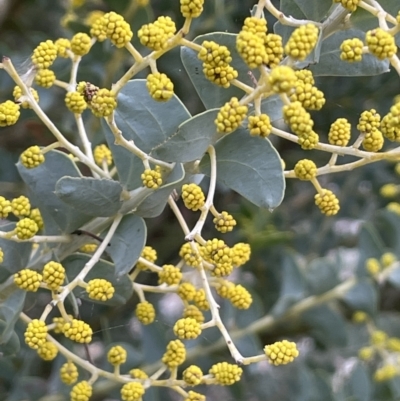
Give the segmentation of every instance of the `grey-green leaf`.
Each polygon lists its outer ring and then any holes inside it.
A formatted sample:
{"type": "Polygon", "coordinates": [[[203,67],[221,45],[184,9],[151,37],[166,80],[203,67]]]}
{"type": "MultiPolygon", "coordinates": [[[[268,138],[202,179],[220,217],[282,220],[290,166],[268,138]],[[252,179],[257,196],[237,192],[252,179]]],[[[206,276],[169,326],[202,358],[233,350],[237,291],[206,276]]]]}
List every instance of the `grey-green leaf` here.
{"type": "MultiPolygon", "coordinates": [[[[78,287],[74,290],[74,294],[78,297],[88,301],[110,306],[117,306],[124,305],[129,299],[133,292],[132,283],[127,275],[121,275],[117,277],[114,265],[101,259],[92,269],[88,274],[85,279],[86,282],[96,278],[104,279],[112,283],[116,291],[110,300],[104,302],[90,299],[85,289],[78,287]]],[[[80,272],[85,265],[90,259],[90,257],[83,254],[73,254],[66,258],[63,262],[69,281],[72,281],[80,272]]]]}
{"type": "Polygon", "coordinates": [[[348,291],[344,294],[342,298],[344,302],[350,306],[354,310],[359,310],[363,311],[372,316],[374,316],[377,310],[378,304],[378,296],[376,288],[371,282],[371,281],[366,279],[357,283],[348,291]]]}
{"type": "MultiPolygon", "coordinates": [[[[207,110],[214,108],[219,108],[233,97],[240,98],[244,96],[244,92],[236,87],[232,85],[228,88],[224,88],[216,85],[204,77],[202,62],[197,56],[198,53],[192,49],[182,46],[181,49],[181,56],[182,62],[198,94],[207,110]]],[[[236,34],[220,32],[215,32],[196,37],[193,42],[200,45],[205,41],[213,41],[228,48],[232,57],[231,65],[238,71],[238,80],[252,87],[253,87],[252,77],[249,75],[250,69],[244,62],[236,51],[236,34]]],[[[256,77],[259,76],[255,72],[256,77]]]]}
{"type": "MultiPolygon", "coordinates": [[[[11,331],[11,335],[7,341],[1,341],[0,344],[0,352],[2,355],[4,357],[16,354],[20,349],[20,343],[19,338],[15,331],[11,331]]],[[[0,337],[2,340],[4,333],[4,332],[7,328],[7,326],[8,326],[6,322],[2,320],[0,320],[0,337]]]]}
{"type": "Polygon", "coordinates": [[[60,199],[77,210],[90,216],[103,217],[110,217],[116,214],[122,205],[121,197],[121,193],[123,189],[120,183],[116,181],[104,179],[97,179],[90,177],[75,178],[71,177],[62,177],[57,183],[55,193],[60,199]]]}
{"type": "MultiPolygon", "coordinates": [[[[285,182],[281,162],[279,155],[268,139],[256,137],[251,137],[245,129],[240,129],[226,136],[217,143],[215,147],[217,160],[217,180],[237,192],[257,206],[272,209],[278,206],[281,202],[283,198],[285,187],[285,182]]],[[[206,175],[210,175],[210,162],[209,157],[204,157],[200,164],[200,171],[206,175]]]]}
{"type": "MultiPolygon", "coordinates": [[[[136,146],[146,153],[150,153],[153,149],[158,147],[175,134],[178,129],[179,125],[190,118],[190,114],[178,97],[174,95],[168,102],[157,102],[150,96],[146,87],[146,80],[140,79],[136,79],[128,82],[121,91],[118,96],[118,106],[115,112],[115,120],[117,125],[125,139],[134,142],[136,146]]],[[[115,137],[105,123],[103,123],[104,130],[108,144],[113,154],[114,162],[117,168],[121,184],[125,186],[129,190],[134,189],[141,186],[140,174],[143,170],[143,164],[140,159],[124,148],[115,144],[115,137]]]]}
{"type": "Polygon", "coordinates": [[[332,5],[332,0],[280,0],[280,11],[286,15],[289,16],[300,19],[306,19],[319,22],[325,17],[332,5]]]}
{"type": "Polygon", "coordinates": [[[125,215],[121,221],[114,234],[109,246],[105,249],[109,253],[115,265],[115,272],[118,277],[127,274],[137,261],[145,245],[147,232],[146,224],[142,218],[135,215],[125,215]]]}
{"type": "Polygon", "coordinates": [[[152,150],[151,156],[170,162],[189,162],[197,159],[201,159],[210,144],[215,143],[219,137],[216,131],[216,127],[214,121],[217,115],[218,110],[213,109],[197,115],[191,118],[180,125],[176,133],[158,147],[152,150]]]}
{"type": "Polygon", "coordinates": [[[91,217],[70,206],[65,203],[54,193],[56,184],[59,179],[66,176],[80,178],[81,176],[75,165],[66,154],[58,151],[51,151],[46,154],[44,163],[33,169],[27,169],[19,162],[17,166],[19,173],[31,192],[41,211],[43,217],[45,234],[50,235],[72,232],[89,221],[91,217]]]}
{"type": "Polygon", "coordinates": [[[335,33],[322,42],[320,57],[319,61],[317,64],[310,66],[310,70],[313,72],[314,76],[369,76],[378,75],[389,71],[389,62],[386,60],[381,61],[369,54],[363,55],[362,61],[350,63],[340,59],[340,47],[343,41],[347,39],[356,38],[363,40],[365,35],[361,30],[349,29],[350,30],[340,31],[335,33]]]}

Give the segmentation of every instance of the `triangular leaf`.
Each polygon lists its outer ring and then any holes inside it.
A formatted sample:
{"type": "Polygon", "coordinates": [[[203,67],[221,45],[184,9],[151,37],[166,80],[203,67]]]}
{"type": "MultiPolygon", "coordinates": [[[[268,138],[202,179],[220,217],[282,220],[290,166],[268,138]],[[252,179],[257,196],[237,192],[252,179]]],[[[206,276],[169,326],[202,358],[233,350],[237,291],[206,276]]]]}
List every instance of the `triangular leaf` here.
{"type": "Polygon", "coordinates": [[[98,217],[110,217],[116,214],[122,205],[121,197],[121,193],[123,189],[120,183],[116,181],[104,179],[97,179],[90,177],[75,178],[69,177],[63,177],[57,182],[55,192],[60,199],[77,210],[88,215],[98,217]]]}
{"type": "MultiPolygon", "coordinates": [[[[217,160],[217,180],[237,192],[257,206],[272,209],[278,206],[281,202],[283,198],[285,187],[285,181],[283,175],[281,160],[277,152],[268,139],[250,136],[247,131],[240,129],[226,136],[217,143],[215,147],[217,160]]],[[[204,157],[200,164],[200,171],[205,174],[210,176],[210,165],[209,157],[204,157]]]]}
{"type": "Polygon", "coordinates": [[[215,143],[220,136],[216,133],[216,127],[214,121],[217,115],[218,111],[213,109],[197,115],[191,118],[180,125],[176,133],[164,142],[160,147],[153,149],[151,156],[170,162],[189,162],[197,159],[201,159],[210,144],[215,143]]]}

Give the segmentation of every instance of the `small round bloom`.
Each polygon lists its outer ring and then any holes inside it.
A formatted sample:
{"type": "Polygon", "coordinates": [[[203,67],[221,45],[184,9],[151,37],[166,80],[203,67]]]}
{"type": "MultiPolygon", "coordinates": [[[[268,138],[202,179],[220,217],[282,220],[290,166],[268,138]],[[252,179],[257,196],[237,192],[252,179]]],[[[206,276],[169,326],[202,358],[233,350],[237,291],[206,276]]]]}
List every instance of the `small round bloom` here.
{"type": "Polygon", "coordinates": [[[46,341],[47,332],[47,328],[45,322],[37,319],[33,319],[28,325],[24,335],[25,337],[25,342],[30,348],[34,349],[38,349],[44,345],[46,341]]]}
{"type": "Polygon", "coordinates": [[[328,140],[330,144],[338,146],[347,146],[351,136],[351,125],[346,118],[337,118],[331,125],[328,136],[328,140]]]}
{"type": "Polygon", "coordinates": [[[210,67],[222,67],[228,65],[232,62],[232,58],[230,50],[225,46],[219,44],[213,41],[206,41],[208,40],[202,42],[202,47],[197,56],[204,63],[203,67],[206,65],[210,67]]]}
{"type": "Polygon", "coordinates": [[[42,275],[34,270],[28,269],[23,269],[14,275],[14,283],[20,288],[26,291],[36,292],[40,286],[42,279],[42,275]]]}
{"type": "Polygon", "coordinates": [[[68,58],[68,52],[67,52],[71,47],[71,43],[69,39],[64,38],[60,38],[55,41],[55,44],[57,48],[57,55],[60,57],[64,58],[68,58]]]}
{"type": "Polygon", "coordinates": [[[383,268],[386,268],[390,266],[396,262],[398,260],[395,254],[391,252],[385,252],[381,257],[381,261],[383,268]]]}
{"type": "Polygon", "coordinates": [[[159,101],[168,101],[174,94],[174,86],[172,82],[166,74],[157,72],[158,73],[150,73],[147,77],[146,86],[148,90],[150,95],[154,100],[159,101]]]}
{"type": "Polygon", "coordinates": [[[400,142],[400,126],[398,125],[392,125],[391,120],[392,116],[390,112],[383,117],[380,125],[380,129],[383,135],[383,136],[391,141],[400,142]]]}
{"type": "Polygon", "coordinates": [[[362,142],[362,145],[364,149],[370,152],[377,152],[382,149],[382,148],[384,144],[384,139],[382,133],[378,129],[374,128],[370,132],[366,133],[364,138],[362,142]]]}
{"type": "Polygon", "coordinates": [[[58,349],[55,344],[51,343],[53,342],[46,341],[43,345],[38,348],[37,352],[40,358],[46,361],[51,361],[55,359],[58,353],[58,349]]]}
{"type": "Polygon", "coordinates": [[[148,375],[142,370],[137,368],[129,370],[129,374],[130,376],[135,379],[139,379],[143,380],[148,378],[148,375]]]}
{"type": "Polygon", "coordinates": [[[3,219],[7,218],[12,209],[11,206],[11,202],[8,200],[1,196],[0,197],[0,218],[3,219]]]}
{"type": "Polygon", "coordinates": [[[266,55],[266,65],[270,68],[274,68],[279,65],[283,58],[284,48],[283,50],[282,38],[280,35],[271,33],[264,35],[264,44],[266,55]]]}
{"type": "Polygon", "coordinates": [[[247,17],[244,21],[244,23],[242,29],[243,31],[247,31],[252,33],[260,37],[260,38],[264,38],[265,35],[267,31],[267,21],[263,18],[258,18],[253,16],[251,17],[247,17]]]}
{"type": "Polygon", "coordinates": [[[149,302],[148,301],[144,301],[137,304],[135,311],[136,316],[141,323],[145,325],[151,324],[154,320],[156,315],[154,306],[149,302]]]}
{"type": "Polygon", "coordinates": [[[40,231],[44,226],[44,222],[41,214],[39,209],[38,208],[34,208],[33,210],[32,208],[29,217],[29,218],[36,222],[37,225],[40,231]]]}
{"type": "Polygon", "coordinates": [[[160,172],[156,169],[152,170],[153,169],[145,169],[143,173],[141,174],[141,178],[144,186],[150,189],[158,189],[162,184],[162,176],[160,172]]]}
{"type": "Polygon", "coordinates": [[[386,345],[387,349],[394,352],[400,352],[400,338],[394,337],[392,337],[388,339],[386,345]]]}
{"type": "Polygon", "coordinates": [[[127,358],[127,352],[123,347],[118,345],[119,346],[114,346],[109,350],[107,354],[107,358],[108,362],[114,366],[120,365],[125,363],[127,358]]]}
{"type": "Polygon", "coordinates": [[[282,110],[283,110],[284,121],[289,125],[291,130],[300,137],[304,137],[312,133],[314,123],[312,119],[310,114],[306,111],[300,102],[296,101],[284,106],[282,110]]]}
{"type": "Polygon", "coordinates": [[[201,368],[195,365],[192,365],[183,371],[182,377],[183,379],[188,385],[193,386],[199,385],[201,383],[203,375],[201,368]]]}
{"type": "Polygon", "coordinates": [[[168,343],[166,351],[162,358],[162,362],[170,368],[175,368],[180,365],[185,361],[186,357],[186,350],[184,344],[179,340],[173,340],[168,343]]]}
{"type": "Polygon", "coordinates": [[[56,290],[64,283],[65,277],[65,270],[63,266],[59,263],[54,261],[50,261],[44,266],[43,273],[43,280],[51,290],[56,290]]]}
{"type": "Polygon", "coordinates": [[[323,189],[322,192],[315,195],[315,203],[320,209],[322,213],[327,215],[328,216],[336,215],[338,212],[340,208],[339,203],[339,201],[333,192],[327,189],[323,189]]]}
{"type": "Polygon", "coordinates": [[[312,71],[305,69],[301,69],[303,70],[296,70],[295,72],[296,78],[297,76],[298,81],[302,81],[305,84],[315,85],[315,82],[312,71]]]}
{"type": "Polygon", "coordinates": [[[303,60],[309,55],[316,45],[318,40],[319,33],[319,29],[314,24],[309,23],[302,25],[294,30],[284,48],[286,54],[291,57],[297,60],[303,60]]]}
{"type": "Polygon", "coordinates": [[[380,126],[381,117],[380,117],[379,113],[377,113],[375,109],[369,109],[371,110],[366,110],[361,113],[357,127],[358,130],[362,133],[369,133],[373,130],[379,128],[380,126]]]}
{"type": "Polygon", "coordinates": [[[215,66],[213,63],[203,62],[203,73],[207,79],[215,84],[224,88],[229,88],[232,80],[238,78],[238,72],[230,65],[225,63],[219,66],[215,66]]]}
{"type": "Polygon", "coordinates": [[[251,253],[251,249],[249,244],[245,243],[236,243],[232,248],[232,262],[235,267],[239,267],[243,265],[249,261],[250,259],[251,253]]]}
{"type": "Polygon", "coordinates": [[[352,316],[352,321],[355,323],[363,323],[367,321],[368,319],[368,314],[362,311],[356,311],[352,316]]]}
{"type": "MultiPolygon", "coordinates": [[[[13,95],[15,102],[16,103],[20,106],[25,109],[27,109],[31,108],[31,102],[29,101],[27,96],[23,95],[22,90],[19,86],[15,86],[13,90],[13,95]]],[[[35,101],[39,103],[39,96],[37,91],[33,88],[29,88],[30,93],[35,101]]]]}
{"type": "Polygon", "coordinates": [[[199,308],[202,310],[209,310],[210,308],[209,303],[206,297],[206,295],[204,289],[200,289],[195,292],[193,299],[194,302],[197,306],[199,308]]]}
{"type": "Polygon", "coordinates": [[[200,249],[200,252],[203,258],[208,262],[214,265],[214,269],[211,274],[218,277],[227,276],[232,272],[233,268],[233,253],[232,248],[228,247],[223,240],[215,238],[207,241],[200,249]]]}
{"type": "Polygon", "coordinates": [[[89,297],[90,298],[96,300],[105,302],[113,297],[115,289],[111,282],[104,279],[91,279],[87,284],[86,291],[89,297]]]}
{"type": "Polygon", "coordinates": [[[161,16],[153,23],[146,24],[141,27],[138,32],[138,37],[140,41],[144,46],[148,47],[153,50],[158,50],[165,49],[168,45],[168,40],[175,35],[176,29],[175,24],[170,17],[161,16]]]}
{"type": "Polygon", "coordinates": [[[20,107],[19,105],[9,100],[6,101],[0,104],[0,127],[10,126],[13,125],[17,122],[20,115],[20,110],[19,112],[20,107]]]}
{"type": "Polygon", "coordinates": [[[25,217],[30,215],[31,207],[30,202],[28,198],[24,196],[21,196],[17,198],[14,198],[11,202],[12,213],[17,217],[25,217]]]}
{"type": "Polygon", "coordinates": [[[287,93],[291,91],[295,88],[298,81],[296,75],[294,71],[290,66],[281,65],[272,69],[270,74],[268,78],[268,81],[270,85],[272,90],[276,93],[287,93]]]}
{"type": "Polygon", "coordinates": [[[381,196],[387,198],[391,198],[395,197],[399,194],[400,190],[400,187],[392,183],[390,183],[382,186],[379,191],[381,196]]]}
{"type": "Polygon", "coordinates": [[[227,297],[230,301],[234,307],[244,310],[248,309],[251,305],[253,300],[251,295],[248,290],[241,285],[239,284],[240,285],[230,286],[228,290],[227,297]]]}
{"type": "Polygon", "coordinates": [[[294,359],[299,356],[299,352],[295,343],[286,340],[279,341],[272,344],[264,347],[264,351],[270,363],[276,366],[283,365],[293,362],[294,359]]]}
{"type": "Polygon", "coordinates": [[[372,332],[370,339],[371,344],[377,346],[384,346],[388,338],[388,334],[381,330],[376,330],[372,332]]]}
{"type": "Polygon", "coordinates": [[[375,351],[373,347],[363,347],[359,349],[358,354],[359,358],[362,360],[367,361],[371,360],[374,355],[374,351],[375,351]]]}
{"type": "Polygon", "coordinates": [[[371,54],[372,54],[380,60],[383,60],[387,58],[390,58],[397,53],[397,48],[394,37],[389,33],[380,28],[375,29],[371,30],[366,33],[366,43],[371,54]]]}
{"type": "Polygon", "coordinates": [[[4,253],[1,247],[0,250],[0,264],[2,264],[4,260],[4,253]]]}
{"type": "Polygon", "coordinates": [[[263,113],[263,114],[248,117],[248,125],[247,127],[250,133],[250,135],[255,136],[268,137],[271,132],[272,127],[269,116],[268,115],[263,113]]]}
{"type": "Polygon", "coordinates": [[[71,47],[71,50],[75,55],[80,56],[86,55],[90,51],[91,45],[91,40],[90,36],[85,33],[76,33],[72,38],[70,43],[71,47]]]}
{"type": "Polygon", "coordinates": [[[188,393],[188,397],[185,398],[184,401],[206,401],[206,397],[203,395],[199,393],[193,391],[189,391],[188,393]]]}
{"type": "Polygon", "coordinates": [[[326,99],[325,101],[324,93],[317,88],[311,84],[305,83],[301,80],[297,80],[297,83],[293,92],[290,96],[291,102],[298,101],[302,104],[305,109],[314,110],[319,110],[324,106],[326,99]]]}
{"type": "Polygon", "coordinates": [[[40,86],[45,88],[49,88],[53,85],[56,78],[54,71],[53,71],[49,69],[39,69],[35,77],[35,83],[40,86]]]}
{"type": "Polygon", "coordinates": [[[28,148],[21,154],[20,159],[23,166],[27,168],[34,168],[38,166],[44,162],[45,158],[40,148],[40,147],[35,145],[28,148]]]}
{"type": "Polygon", "coordinates": [[[83,381],[79,382],[71,389],[70,396],[71,401],[89,401],[90,398],[92,394],[92,386],[86,381],[83,381]]]}
{"type": "Polygon", "coordinates": [[[369,274],[373,275],[374,276],[378,274],[381,270],[381,266],[379,262],[376,258],[368,258],[365,263],[365,268],[369,274]]]}
{"type": "Polygon", "coordinates": [[[104,13],[102,13],[97,15],[97,18],[92,18],[92,21],[88,22],[91,27],[90,32],[90,34],[94,39],[95,37],[97,41],[102,42],[107,38],[106,34],[107,32],[106,21],[104,17],[104,13]]]}
{"type": "Polygon", "coordinates": [[[168,285],[175,285],[179,284],[182,278],[182,274],[181,270],[177,267],[173,265],[163,265],[162,269],[163,270],[158,273],[159,278],[158,283],[161,284],[165,283],[168,285]]]}
{"type": "Polygon", "coordinates": [[[123,401],[137,401],[141,400],[145,392],[145,390],[142,384],[138,382],[127,382],[129,383],[125,383],[121,389],[121,397],[123,401]]]}
{"type": "Polygon", "coordinates": [[[216,118],[215,123],[217,127],[217,131],[223,133],[230,133],[238,128],[245,118],[248,110],[248,107],[244,105],[240,105],[239,101],[236,97],[232,97],[230,101],[224,104],[219,111],[216,118]]]}
{"type": "Polygon", "coordinates": [[[102,166],[105,162],[107,166],[111,166],[113,161],[112,153],[111,152],[107,145],[103,144],[96,146],[93,152],[94,159],[97,165],[102,166]]]}
{"type": "Polygon", "coordinates": [[[16,223],[16,234],[18,238],[22,240],[26,240],[32,238],[39,230],[39,228],[35,221],[29,218],[25,218],[16,223]]]}
{"type": "Polygon", "coordinates": [[[126,22],[122,16],[114,12],[109,12],[102,17],[102,21],[105,31],[107,37],[117,48],[121,48],[125,46],[130,42],[133,36],[130,25],[126,22]]]}
{"type": "Polygon", "coordinates": [[[184,282],[179,285],[177,293],[180,298],[185,301],[192,301],[196,295],[196,289],[194,285],[188,282],[184,282]]]}
{"type": "Polygon", "coordinates": [[[72,361],[68,361],[61,366],[60,371],[60,378],[62,382],[68,385],[70,385],[76,382],[78,378],[78,370],[76,366],[72,361]]]}
{"type": "Polygon", "coordinates": [[[202,324],[204,322],[205,318],[203,314],[199,309],[199,308],[194,305],[189,305],[184,308],[183,315],[184,318],[191,318],[195,319],[198,323],[202,324]]]}
{"type": "Polygon", "coordinates": [[[81,252],[90,253],[94,253],[98,247],[98,244],[86,244],[82,246],[81,245],[80,250],[81,252]]]}
{"type": "Polygon", "coordinates": [[[264,39],[254,33],[247,30],[243,30],[239,32],[236,38],[236,48],[239,54],[248,66],[252,69],[260,67],[264,64],[268,64],[269,60],[264,43],[264,39]]]}
{"type": "Polygon", "coordinates": [[[192,318],[183,318],[178,320],[175,324],[173,328],[175,335],[181,339],[194,339],[198,337],[201,333],[201,327],[200,323],[196,320],[192,318]]]}
{"type": "MultiPolygon", "coordinates": [[[[153,263],[157,260],[157,251],[153,248],[150,246],[145,246],[142,251],[141,253],[141,257],[150,262],[153,263]]],[[[138,261],[136,265],[137,268],[145,270],[147,268],[145,264],[138,261]]]]}
{"type": "Polygon", "coordinates": [[[226,362],[222,362],[215,364],[210,368],[209,373],[215,378],[216,382],[220,385],[231,385],[239,381],[243,372],[242,368],[234,364],[230,364],[226,362]]]}
{"type": "Polygon", "coordinates": [[[81,343],[90,343],[92,339],[92,335],[93,333],[91,328],[88,324],[81,320],[76,319],[72,319],[71,322],[65,323],[63,329],[63,334],[68,338],[76,342],[81,343]]]}
{"type": "Polygon", "coordinates": [[[89,106],[93,114],[98,117],[107,117],[111,115],[117,106],[117,103],[115,95],[113,92],[105,88],[102,88],[97,91],[90,101],[89,106]]]}
{"type": "Polygon", "coordinates": [[[400,375],[400,373],[399,368],[395,365],[391,364],[387,364],[375,371],[374,378],[375,381],[380,382],[387,381],[392,379],[395,377],[400,375]]]}
{"type": "Polygon", "coordinates": [[[205,203],[205,196],[201,188],[196,184],[192,183],[190,184],[184,184],[182,187],[182,198],[185,205],[189,209],[193,211],[197,211],[203,207],[205,203]]]}
{"type": "Polygon", "coordinates": [[[31,58],[34,65],[39,69],[46,69],[50,67],[53,63],[57,56],[58,49],[54,42],[50,40],[46,40],[45,42],[41,42],[34,50],[31,58]]]}
{"type": "MultiPolygon", "coordinates": [[[[188,266],[195,267],[199,267],[201,260],[198,251],[196,255],[192,247],[192,243],[186,242],[187,243],[183,244],[179,252],[179,256],[183,259],[188,266]]],[[[197,244],[194,244],[197,249],[199,249],[198,248],[197,244]]]]}
{"type": "Polygon", "coordinates": [[[348,10],[352,12],[356,10],[358,5],[360,2],[360,0],[333,0],[337,3],[341,3],[342,6],[348,10]]]}
{"type": "Polygon", "coordinates": [[[316,177],[317,172],[317,168],[315,164],[312,160],[306,159],[304,159],[297,162],[294,168],[294,172],[297,178],[301,180],[310,180],[316,177]]]}
{"type": "Polygon", "coordinates": [[[200,16],[203,10],[204,0],[180,0],[180,9],[181,13],[184,18],[196,18],[200,16]]]}
{"type": "Polygon", "coordinates": [[[87,108],[87,104],[83,95],[76,91],[74,92],[68,92],[65,97],[65,103],[67,107],[72,113],[77,114],[82,114],[85,109],[87,108]]]}
{"type": "MultiPolygon", "coordinates": [[[[64,333],[64,327],[66,322],[67,322],[64,318],[60,316],[61,317],[54,317],[53,319],[54,329],[53,329],[56,334],[64,333]]],[[[68,315],[69,320],[67,321],[72,321],[72,315],[68,315]]]]}
{"type": "Polygon", "coordinates": [[[362,61],[363,49],[364,44],[361,40],[357,38],[352,38],[354,39],[347,39],[343,41],[340,47],[341,52],[340,56],[341,60],[346,61],[350,63],[354,62],[358,62],[362,61]]]}
{"type": "Polygon", "coordinates": [[[234,219],[232,215],[228,214],[226,211],[222,211],[221,214],[220,214],[213,219],[213,224],[214,222],[215,227],[219,232],[224,233],[231,232],[236,225],[237,224],[235,219],[234,219]]]}

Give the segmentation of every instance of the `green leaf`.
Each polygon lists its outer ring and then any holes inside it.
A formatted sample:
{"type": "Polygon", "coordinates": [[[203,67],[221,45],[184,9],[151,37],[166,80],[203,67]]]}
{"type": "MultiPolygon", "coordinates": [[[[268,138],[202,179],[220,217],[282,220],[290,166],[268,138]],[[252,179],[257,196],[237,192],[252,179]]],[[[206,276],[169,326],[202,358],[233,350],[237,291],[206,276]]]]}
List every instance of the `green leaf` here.
{"type": "MultiPolygon", "coordinates": [[[[3,251],[4,255],[3,261],[0,268],[0,283],[2,283],[6,280],[13,274],[26,267],[29,261],[32,244],[28,242],[17,243],[17,242],[4,239],[0,238],[0,247],[3,251]]],[[[12,231],[15,227],[15,223],[7,223],[1,226],[1,231],[12,231]]]]}
{"type": "Polygon", "coordinates": [[[26,291],[21,290],[11,281],[9,281],[0,285],[0,319],[5,322],[5,326],[3,327],[1,336],[0,337],[0,344],[3,344],[9,341],[14,332],[14,327],[24,306],[25,299],[26,295],[26,291]]]}
{"type": "Polygon", "coordinates": [[[120,183],[116,181],[104,179],[97,179],[90,177],[75,178],[69,177],[63,177],[57,182],[55,192],[60,199],[77,210],[88,215],[98,217],[110,217],[116,215],[122,204],[121,197],[121,193],[123,189],[120,183]]]}
{"type": "Polygon", "coordinates": [[[387,281],[397,288],[400,289],[400,266],[398,267],[393,268],[389,275],[387,277],[387,281]]]}
{"type": "Polygon", "coordinates": [[[322,42],[319,61],[317,64],[310,66],[310,70],[313,72],[314,76],[369,76],[378,75],[389,71],[389,63],[387,60],[381,61],[369,54],[364,54],[361,62],[349,63],[340,59],[340,47],[343,41],[347,39],[358,38],[363,40],[365,35],[362,31],[354,29],[350,29],[345,31],[340,31],[335,33],[322,42]]]}
{"type": "MultiPolygon", "coordinates": [[[[197,56],[198,53],[192,49],[182,46],[181,49],[181,56],[182,62],[199,96],[207,110],[215,108],[219,108],[233,97],[240,99],[244,95],[243,91],[232,85],[228,88],[223,88],[214,84],[204,76],[202,62],[197,56]]],[[[253,87],[252,77],[249,74],[250,69],[242,59],[236,50],[236,35],[222,32],[216,32],[196,37],[193,42],[200,45],[205,41],[213,41],[228,48],[231,54],[232,58],[231,66],[235,68],[238,72],[238,77],[237,79],[249,86],[253,87]]],[[[255,73],[256,77],[259,74],[255,73]]]]}
{"type": "Polygon", "coordinates": [[[306,278],[310,293],[317,295],[323,294],[339,284],[339,280],[336,268],[333,262],[327,258],[320,258],[312,260],[312,261],[307,268],[306,273],[306,278]]]}
{"type": "Polygon", "coordinates": [[[118,277],[122,276],[128,273],[136,262],[141,254],[146,242],[147,229],[144,221],[142,218],[135,215],[124,216],[116,230],[110,243],[106,250],[111,257],[115,265],[115,272],[118,277]]]}
{"type": "Polygon", "coordinates": [[[306,284],[303,276],[293,254],[288,251],[283,254],[281,266],[282,266],[280,283],[281,285],[279,297],[271,312],[275,316],[280,316],[292,305],[302,299],[307,295],[306,284]]]}
{"type": "Polygon", "coordinates": [[[89,221],[91,217],[70,206],[65,203],[54,193],[57,181],[61,178],[66,176],[80,178],[81,176],[75,165],[69,157],[64,153],[57,151],[51,151],[46,154],[44,163],[33,169],[26,169],[19,161],[17,165],[19,173],[31,192],[32,196],[39,207],[44,221],[44,230],[47,235],[56,235],[62,233],[70,233],[77,229],[89,221]]]}
{"type": "Polygon", "coordinates": [[[145,198],[135,210],[135,214],[142,217],[147,218],[151,218],[156,217],[161,214],[165,207],[167,203],[169,197],[173,190],[181,187],[183,179],[185,178],[185,172],[181,163],[177,163],[174,168],[171,172],[167,177],[165,182],[162,187],[157,190],[152,192],[149,196],[145,198]]]}
{"type": "Polygon", "coordinates": [[[350,377],[346,386],[348,391],[346,392],[348,396],[357,401],[370,401],[372,394],[371,382],[369,378],[369,374],[364,364],[359,361],[351,371],[350,377]]]}
{"type": "MultiPolygon", "coordinates": [[[[267,98],[262,100],[261,105],[261,112],[267,114],[272,122],[274,122],[282,119],[283,113],[282,114],[283,103],[279,95],[272,95],[267,98]]],[[[252,114],[254,108],[249,108],[249,114],[252,114]]]]}
{"type": "Polygon", "coordinates": [[[217,115],[218,110],[213,109],[197,115],[184,122],[179,127],[175,135],[171,136],[159,147],[152,150],[151,156],[170,162],[181,162],[181,163],[193,161],[197,159],[201,159],[206,151],[209,145],[215,143],[220,136],[216,131],[216,127],[214,121],[217,115]]]}
{"type": "MultiPolygon", "coordinates": [[[[115,289],[114,295],[110,300],[103,302],[90,299],[84,288],[78,287],[74,290],[74,294],[78,297],[87,301],[109,306],[117,306],[124,305],[130,298],[133,292],[131,279],[126,275],[120,275],[117,277],[114,265],[104,260],[99,260],[85,278],[85,281],[88,282],[92,279],[104,279],[112,283],[115,289]]],[[[66,258],[63,262],[67,275],[69,281],[72,281],[81,271],[90,258],[89,256],[82,254],[73,254],[66,258]]]]}
{"type": "MultiPolygon", "coordinates": [[[[217,162],[217,180],[237,192],[257,206],[272,209],[276,207],[281,203],[284,194],[285,186],[280,156],[267,138],[251,137],[245,129],[240,129],[226,136],[217,143],[215,147],[217,162]]],[[[210,162],[209,157],[204,157],[200,164],[200,171],[206,175],[210,175],[210,162]]]]}
{"type": "Polygon", "coordinates": [[[360,310],[366,312],[369,316],[374,316],[376,313],[378,305],[378,294],[376,288],[370,280],[366,279],[357,283],[348,291],[342,296],[342,300],[355,311],[360,310]]]}
{"type": "MultiPolygon", "coordinates": [[[[157,102],[151,98],[146,87],[146,80],[140,79],[129,81],[120,92],[118,96],[118,106],[115,112],[115,119],[117,125],[125,139],[132,141],[144,152],[149,153],[154,149],[159,147],[167,140],[175,134],[181,124],[190,118],[190,114],[180,100],[175,95],[167,102],[157,102]]],[[[141,160],[126,149],[121,146],[115,145],[115,137],[104,122],[103,126],[108,145],[113,154],[114,162],[117,168],[120,182],[129,190],[137,188],[142,185],[140,174],[143,170],[143,164],[141,160]]]]}
{"type": "Polygon", "coordinates": [[[309,330],[312,336],[314,337],[327,348],[336,347],[334,346],[341,347],[346,346],[347,342],[347,336],[345,322],[342,316],[338,313],[334,311],[326,305],[320,305],[304,312],[301,316],[303,322],[309,326],[309,330]]]}
{"type": "Polygon", "coordinates": [[[3,338],[7,336],[4,336],[6,330],[7,332],[9,326],[6,321],[0,320],[0,353],[1,353],[3,357],[13,355],[17,353],[20,349],[20,343],[18,335],[12,330],[10,335],[7,335],[8,339],[3,341],[3,338]]]}
{"type": "Polygon", "coordinates": [[[280,11],[286,15],[299,19],[306,19],[315,21],[319,22],[326,16],[332,5],[332,0],[280,0],[280,11]]]}

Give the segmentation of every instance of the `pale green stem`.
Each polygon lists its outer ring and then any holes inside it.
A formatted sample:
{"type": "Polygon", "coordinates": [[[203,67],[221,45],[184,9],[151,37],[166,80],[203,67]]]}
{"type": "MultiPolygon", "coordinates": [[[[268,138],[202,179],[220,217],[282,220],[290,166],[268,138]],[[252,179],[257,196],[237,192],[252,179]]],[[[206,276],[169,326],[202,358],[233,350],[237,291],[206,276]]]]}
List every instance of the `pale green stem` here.
{"type": "Polygon", "coordinates": [[[129,42],[125,45],[125,47],[132,56],[134,58],[135,62],[141,62],[143,61],[143,57],[142,56],[132,44],[133,43],[129,42]]]}
{"type": "Polygon", "coordinates": [[[0,238],[7,239],[11,240],[15,242],[27,242],[36,243],[55,242],[66,243],[70,242],[73,238],[69,235],[51,236],[35,236],[29,239],[21,239],[14,235],[13,234],[10,238],[9,232],[0,231],[0,238]]]}
{"type": "Polygon", "coordinates": [[[206,201],[204,205],[201,209],[201,213],[200,217],[192,231],[185,237],[186,241],[193,241],[197,235],[201,236],[201,232],[206,220],[209,210],[213,203],[215,191],[217,173],[216,164],[216,155],[214,147],[210,145],[207,150],[208,154],[209,153],[211,169],[210,182],[208,193],[206,201]]]}
{"type": "Polygon", "coordinates": [[[168,203],[170,207],[178,221],[185,235],[185,236],[189,235],[190,230],[182,214],[177,206],[175,201],[172,196],[169,196],[168,201],[168,203]]]}

